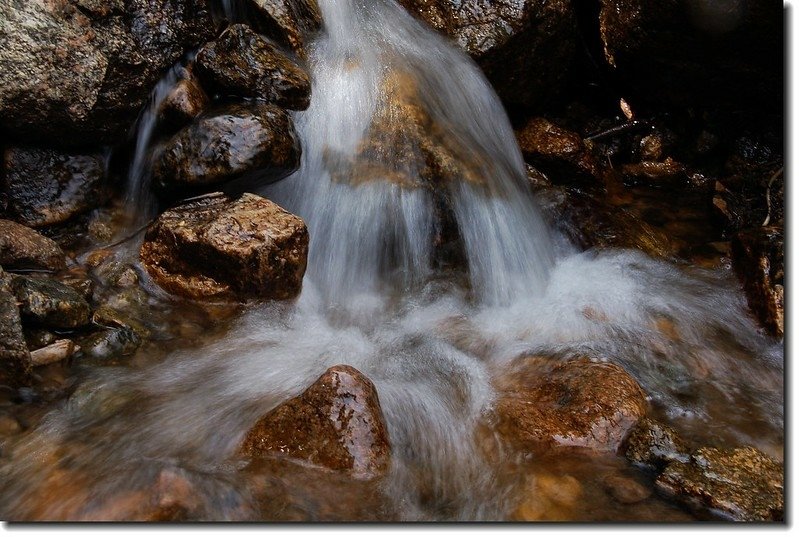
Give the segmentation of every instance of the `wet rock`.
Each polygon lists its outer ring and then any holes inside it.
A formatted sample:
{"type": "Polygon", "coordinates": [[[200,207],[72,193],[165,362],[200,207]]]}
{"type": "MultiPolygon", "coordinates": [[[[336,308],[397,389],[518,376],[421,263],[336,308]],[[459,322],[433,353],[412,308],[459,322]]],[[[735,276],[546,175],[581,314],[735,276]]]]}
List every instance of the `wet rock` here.
{"type": "Polygon", "coordinates": [[[176,62],[183,54],[213,37],[215,29],[205,0],[113,0],[109,2],[90,2],[86,0],[33,0],[4,2],[0,6],[0,39],[3,43],[0,52],[0,131],[13,134],[15,138],[66,146],[85,146],[88,139],[93,145],[112,144],[123,140],[152,89],[165,70],[176,62]]]}
{"type": "Polygon", "coordinates": [[[281,404],[259,420],[247,434],[239,450],[242,455],[256,458],[281,455],[304,460],[329,469],[347,472],[357,479],[370,479],[383,475],[388,468],[390,455],[389,439],[376,390],[371,381],[353,367],[340,365],[330,368],[302,394],[281,404]]]}
{"type": "Polygon", "coordinates": [[[497,381],[498,398],[495,407],[499,432],[512,443],[524,450],[533,450],[555,446],[572,446],[612,452],[616,451],[627,433],[646,412],[647,405],[645,396],[638,383],[620,367],[613,364],[592,362],[586,359],[564,361],[532,356],[518,359],[506,374],[497,381]]]}
{"type": "Polygon", "coordinates": [[[606,62],[618,77],[623,91],[634,99],[659,106],[751,106],[754,102],[759,109],[782,109],[783,43],[782,4],[768,0],[751,0],[697,1],[665,0],[654,3],[643,0],[600,0],[599,29],[606,62]]]}
{"type": "Polygon", "coordinates": [[[158,111],[158,124],[160,128],[173,132],[187,125],[196,117],[208,108],[210,100],[200,84],[192,69],[182,69],[180,79],[161,104],[158,111]]]}
{"type": "Polygon", "coordinates": [[[68,329],[86,325],[89,321],[90,309],[89,305],[83,297],[70,287],[54,280],[48,279],[38,279],[22,276],[13,276],[9,282],[9,288],[16,298],[20,305],[20,312],[23,318],[47,327],[68,329]]]}
{"type": "Polygon", "coordinates": [[[30,384],[30,356],[22,330],[20,315],[15,296],[10,292],[8,275],[0,269],[0,386],[8,386],[15,388],[30,384]]]}
{"type": "Polygon", "coordinates": [[[9,436],[20,432],[22,428],[18,421],[13,416],[3,413],[0,416],[0,436],[9,436]]]}
{"type": "Polygon", "coordinates": [[[33,328],[24,328],[25,340],[29,349],[33,350],[45,347],[57,341],[59,338],[55,333],[49,330],[37,327],[33,328]]]}
{"type": "Polygon", "coordinates": [[[577,479],[570,475],[559,475],[545,472],[529,477],[526,481],[525,492],[522,500],[511,516],[512,520],[521,521],[567,521],[574,520],[583,492],[583,487],[577,479]]]}
{"type": "Polygon", "coordinates": [[[625,441],[626,448],[625,453],[627,459],[634,463],[661,469],[667,464],[674,461],[685,462],[689,460],[690,449],[674,430],[669,427],[654,420],[643,418],[634,427],[625,441]]]}
{"type": "Polygon", "coordinates": [[[132,265],[113,260],[111,260],[99,266],[93,270],[93,275],[101,281],[106,286],[111,286],[121,288],[136,286],[139,281],[139,276],[137,271],[132,265]]]}
{"type": "Polygon", "coordinates": [[[44,347],[35,350],[31,352],[31,362],[32,366],[39,366],[46,365],[62,361],[70,357],[74,354],[76,347],[73,341],[68,339],[60,339],[44,347]]]}
{"type": "Polygon", "coordinates": [[[258,29],[284,45],[290,47],[300,58],[305,58],[307,39],[322,28],[322,16],[316,0],[249,0],[249,3],[256,15],[258,29]]]}
{"type": "Polygon", "coordinates": [[[301,219],[289,213],[270,201],[252,194],[246,194],[235,201],[217,193],[201,197],[163,213],[148,229],[140,252],[142,263],[157,284],[172,293],[192,298],[235,297],[242,299],[255,298],[287,299],[296,296],[300,291],[307,260],[308,242],[307,228],[301,219]]]}
{"type": "Polygon", "coordinates": [[[8,269],[27,269],[60,270],[66,268],[66,258],[64,253],[58,245],[52,240],[27,227],[11,221],[0,219],[0,265],[8,269]]]}
{"type": "Polygon", "coordinates": [[[603,480],[603,484],[607,492],[618,502],[624,504],[634,504],[645,500],[652,495],[652,490],[630,477],[614,474],[606,476],[603,480]]]}
{"type": "Polygon", "coordinates": [[[61,272],[56,275],[56,279],[62,283],[72,288],[87,300],[91,299],[93,294],[95,285],[94,282],[83,267],[74,267],[66,271],[61,272]]]}
{"type": "Polygon", "coordinates": [[[473,0],[399,0],[409,12],[451,38],[477,61],[503,101],[539,109],[559,93],[567,79],[575,57],[577,38],[577,25],[572,2],[567,0],[505,0],[495,1],[473,0]]]}
{"type": "Polygon", "coordinates": [[[292,121],[285,111],[273,105],[260,104],[256,105],[231,105],[204,113],[193,123],[176,134],[162,145],[154,157],[153,178],[162,189],[197,188],[207,185],[222,183],[243,176],[258,176],[266,180],[281,179],[298,168],[300,159],[301,149],[292,121]]]}
{"type": "Polygon", "coordinates": [[[656,484],[661,491],[691,505],[715,510],[735,520],[748,521],[770,521],[783,520],[784,501],[783,492],[783,466],[754,448],[747,447],[735,449],[702,448],[696,451],[689,462],[671,462],[657,479],[656,484]]]}
{"type": "Polygon", "coordinates": [[[543,171],[551,181],[557,184],[581,184],[589,186],[595,185],[601,181],[598,164],[582,139],[578,134],[559,127],[543,118],[533,118],[521,129],[516,133],[519,144],[526,161],[543,171]]]}
{"type": "Polygon", "coordinates": [[[149,338],[151,334],[151,330],[143,323],[124,312],[113,308],[106,305],[104,305],[97,308],[92,315],[92,322],[100,326],[119,328],[127,328],[132,330],[141,338],[149,338]]]}
{"type": "Polygon", "coordinates": [[[663,161],[644,161],[637,163],[622,165],[622,173],[626,182],[634,184],[644,184],[652,186],[674,185],[681,182],[684,183],[688,181],[688,173],[686,167],[682,164],[668,157],[663,161]]]}
{"type": "Polygon", "coordinates": [[[104,177],[104,164],[101,155],[75,155],[49,149],[42,149],[31,147],[10,147],[4,151],[4,165],[5,173],[3,188],[7,198],[8,210],[19,222],[32,227],[39,227],[62,223],[77,215],[96,207],[102,202],[102,184],[104,177]]]}
{"type": "Polygon", "coordinates": [[[104,362],[113,362],[120,358],[130,356],[135,353],[141,343],[141,339],[135,331],[127,327],[123,327],[98,331],[80,340],[80,346],[83,357],[104,362]]]}
{"type": "Polygon", "coordinates": [[[220,93],[260,99],[294,110],[304,110],[310,105],[311,79],[305,70],[279,50],[272,42],[251,30],[247,25],[237,24],[229,27],[216,40],[205,45],[197,54],[196,63],[198,74],[205,87],[212,88],[220,93]]]}
{"type": "Polygon", "coordinates": [[[784,242],[782,226],[767,226],[741,232],[735,236],[732,242],[733,265],[743,283],[749,305],[761,323],[773,336],[784,337],[784,242]]]}

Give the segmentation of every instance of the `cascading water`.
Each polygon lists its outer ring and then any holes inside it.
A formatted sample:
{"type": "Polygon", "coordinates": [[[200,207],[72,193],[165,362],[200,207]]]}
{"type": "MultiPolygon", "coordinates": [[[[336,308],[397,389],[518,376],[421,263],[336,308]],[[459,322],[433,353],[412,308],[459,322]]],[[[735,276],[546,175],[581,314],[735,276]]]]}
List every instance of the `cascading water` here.
{"type": "MultiPolygon", "coordinates": [[[[162,363],[136,372],[94,371],[63,408],[50,413],[37,430],[13,448],[12,464],[4,468],[0,505],[4,518],[75,518],[97,516],[92,510],[104,497],[150,485],[161,468],[179,467],[202,492],[198,510],[207,520],[277,518],[282,514],[250,503],[234,450],[257,417],[306,387],[331,365],[351,364],[372,379],[378,391],[393,448],[392,467],[379,489],[390,504],[390,516],[375,512],[361,518],[501,520],[509,516],[512,482],[497,472],[505,460],[484,418],[495,398],[491,380],[521,354],[538,354],[563,359],[580,356],[619,363],[650,393],[654,409],[691,437],[714,443],[751,443],[778,457],[782,436],[782,353],[778,343],[758,334],[728,273],[684,270],[632,251],[583,252],[554,247],[561,242],[543,225],[525,181],[523,162],[501,105],[473,62],[389,1],[320,0],[326,29],[309,50],[314,92],[310,109],[295,116],[303,147],[302,167],[294,176],[264,189],[264,194],[307,220],[312,242],[303,292],[295,304],[266,304],[250,309],[227,336],[205,347],[175,352],[162,363]],[[77,493],[40,505],[35,488],[59,485],[52,461],[62,461],[80,480],[77,493]],[[441,248],[448,240],[457,244],[466,275],[459,278],[459,264],[440,261],[441,248]],[[667,334],[656,326],[665,319],[674,329],[667,334]],[[729,409],[746,409],[746,415],[733,415],[729,409]]],[[[309,500],[303,514],[310,519],[322,516],[309,500]]]]}

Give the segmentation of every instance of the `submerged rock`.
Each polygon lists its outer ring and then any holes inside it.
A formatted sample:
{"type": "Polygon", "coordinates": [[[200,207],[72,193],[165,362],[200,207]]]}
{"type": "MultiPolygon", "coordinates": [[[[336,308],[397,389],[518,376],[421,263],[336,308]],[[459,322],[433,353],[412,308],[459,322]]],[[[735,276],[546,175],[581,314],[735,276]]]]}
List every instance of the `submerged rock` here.
{"type": "Polygon", "coordinates": [[[248,106],[237,104],[210,111],[204,114],[164,143],[155,153],[153,167],[153,178],[162,189],[194,188],[221,183],[246,175],[258,175],[270,181],[282,178],[296,170],[299,165],[301,149],[292,121],[284,110],[273,105],[261,104],[248,106]]]}
{"type": "Polygon", "coordinates": [[[120,327],[118,328],[108,329],[99,331],[88,336],[80,341],[80,346],[83,357],[89,358],[105,362],[111,362],[119,358],[129,356],[135,353],[141,344],[141,339],[135,331],[128,327],[120,327]]]}
{"type": "Polygon", "coordinates": [[[210,100],[192,69],[182,69],[180,78],[161,104],[158,110],[158,123],[159,127],[169,131],[175,131],[185,126],[209,107],[210,100]]]}
{"type": "Polygon", "coordinates": [[[589,186],[597,185],[601,179],[598,165],[582,138],[577,134],[557,126],[543,118],[533,118],[521,129],[516,133],[519,144],[526,161],[532,164],[546,174],[551,181],[556,184],[583,184],[589,186]]]}
{"type": "Polygon", "coordinates": [[[22,316],[34,322],[48,327],[69,329],[85,325],[89,322],[90,310],[89,305],[83,297],[69,286],[51,279],[38,279],[22,276],[13,276],[9,282],[9,287],[19,303],[22,316]]]}
{"type": "Polygon", "coordinates": [[[31,0],[0,3],[0,43],[0,131],[14,134],[15,138],[68,146],[112,144],[122,140],[135,120],[150,91],[166,69],[172,65],[185,53],[213,36],[215,29],[205,0],[113,0],[106,2],[93,2],[85,0],[31,0]]]}
{"type": "Polygon", "coordinates": [[[256,14],[257,24],[259,30],[294,50],[297,55],[303,58],[307,56],[306,49],[307,39],[322,28],[322,16],[316,0],[248,0],[256,14]]]}
{"type": "Polygon", "coordinates": [[[532,356],[519,359],[497,382],[498,398],[495,407],[500,433],[521,449],[532,450],[554,446],[572,446],[612,452],[616,451],[627,433],[646,412],[647,404],[645,395],[637,382],[620,367],[614,364],[594,362],[584,359],[563,361],[532,356]]]}
{"type": "Polygon", "coordinates": [[[4,151],[4,174],[3,189],[7,197],[8,209],[23,224],[33,227],[47,226],[64,222],[75,216],[98,206],[102,198],[102,185],[104,177],[104,163],[101,155],[75,155],[54,150],[29,147],[10,147],[4,151]]]}
{"type": "Polygon", "coordinates": [[[295,62],[282,53],[272,42],[251,30],[248,26],[241,24],[229,26],[216,40],[205,45],[197,54],[196,65],[199,76],[207,88],[212,88],[221,93],[254,98],[271,102],[288,109],[303,110],[310,105],[311,82],[308,73],[295,62]]]}
{"type": "Polygon", "coordinates": [[[734,449],[703,448],[696,451],[688,462],[671,462],[657,479],[656,484],[659,489],[685,503],[715,510],[735,520],[748,521],[770,521],[783,520],[784,501],[783,484],[784,467],[753,447],[734,449]]]}
{"type": "Polygon", "coordinates": [[[733,264],[743,283],[749,305],[761,323],[773,336],[784,337],[784,243],[782,226],[768,226],[741,232],[735,236],[732,242],[733,264]]]}
{"type": "Polygon", "coordinates": [[[507,103],[539,108],[561,90],[575,58],[577,38],[577,23],[572,2],[568,0],[399,0],[409,12],[456,41],[459,46],[472,56],[483,70],[501,98],[507,103]]]}
{"type": "Polygon", "coordinates": [[[64,253],[55,241],[42,235],[27,227],[8,220],[0,219],[0,265],[8,269],[39,269],[56,271],[66,268],[66,258],[64,253]]]}
{"type": "Polygon", "coordinates": [[[30,381],[30,371],[31,367],[30,356],[22,330],[20,314],[16,299],[8,287],[8,276],[0,267],[0,386],[9,386],[13,388],[28,385],[30,381]]]}
{"type": "Polygon", "coordinates": [[[303,460],[334,470],[344,471],[359,479],[369,479],[380,476],[388,469],[390,454],[389,439],[377,393],[372,382],[357,370],[349,366],[339,365],[329,369],[302,394],[281,404],[259,420],[247,434],[239,450],[243,455],[256,458],[282,455],[303,460]]]}
{"type": "Polygon", "coordinates": [[[625,453],[627,459],[634,463],[657,468],[661,468],[673,461],[687,462],[690,457],[690,449],[674,430],[667,426],[651,419],[643,418],[634,427],[625,441],[626,448],[625,453]]]}
{"type": "Polygon", "coordinates": [[[165,212],[148,228],[140,253],[143,265],[158,285],[170,292],[192,298],[262,298],[285,299],[295,297],[300,291],[307,260],[308,244],[308,231],[303,221],[270,201],[252,194],[246,194],[234,201],[218,192],[200,197],[165,212]]]}

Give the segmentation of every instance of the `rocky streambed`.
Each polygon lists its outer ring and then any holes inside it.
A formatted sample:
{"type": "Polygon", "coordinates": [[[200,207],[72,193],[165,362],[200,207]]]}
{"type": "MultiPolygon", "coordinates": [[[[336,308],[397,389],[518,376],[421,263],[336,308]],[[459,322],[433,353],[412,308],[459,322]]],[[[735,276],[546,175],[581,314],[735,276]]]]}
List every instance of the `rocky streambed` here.
{"type": "Polygon", "coordinates": [[[642,2],[623,0],[518,2],[380,1],[367,8],[344,0],[0,1],[0,148],[3,152],[0,239],[0,514],[4,520],[445,520],[600,521],[783,520],[784,167],[782,121],[782,6],[774,2],[642,2]]]}

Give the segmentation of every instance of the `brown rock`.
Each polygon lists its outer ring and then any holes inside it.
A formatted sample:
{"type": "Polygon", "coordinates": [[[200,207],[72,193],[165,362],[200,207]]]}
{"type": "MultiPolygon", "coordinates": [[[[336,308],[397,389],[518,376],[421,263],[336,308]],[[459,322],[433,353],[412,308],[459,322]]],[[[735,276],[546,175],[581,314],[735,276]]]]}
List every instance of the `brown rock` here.
{"type": "Polygon", "coordinates": [[[759,320],[773,336],[784,337],[784,253],[783,230],[782,226],[768,226],[741,232],[735,236],[732,242],[733,264],[743,283],[749,305],[759,320]]]}
{"type": "Polygon", "coordinates": [[[80,294],[70,287],[55,280],[43,278],[32,278],[24,276],[13,276],[9,281],[8,286],[19,304],[20,312],[26,320],[48,327],[68,329],[75,328],[85,325],[89,322],[90,314],[90,307],[86,300],[80,294]]]}
{"type": "Polygon", "coordinates": [[[557,126],[543,118],[533,118],[520,130],[516,133],[519,144],[526,160],[545,173],[554,184],[573,184],[596,185],[601,179],[598,164],[579,135],[557,126]]]}
{"type": "Polygon", "coordinates": [[[624,504],[631,504],[638,503],[647,499],[652,495],[652,490],[630,477],[616,474],[611,474],[604,477],[603,484],[607,492],[617,501],[624,504]]]}
{"type": "Polygon", "coordinates": [[[667,426],[651,419],[643,418],[634,427],[625,441],[626,447],[625,455],[631,462],[644,465],[660,468],[673,461],[688,462],[690,449],[674,430],[667,426]]]}
{"type": "Polygon", "coordinates": [[[736,520],[749,521],[770,521],[783,520],[784,501],[783,492],[784,467],[753,447],[723,450],[712,448],[700,448],[691,457],[690,462],[671,462],[657,479],[656,484],[660,490],[692,506],[697,505],[719,511],[736,520]]]}
{"type": "Polygon", "coordinates": [[[351,366],[340,365],[329,369],[302,394],[278,406],[258,421],[248,433],[240,448],[242,455],[253,457],[263,457],[281,454],[306,461],[334,470],[347,472],[357,479],[370,479],[380,476],[388,469],[390,454],[389,440],[377,393],[372,382],[351,366]]]}
{"type": "Polygon", "coordinates": [[[627,433],[646,412],[647,405],[645,395],[637,382],[620,367],[613,364],[592,362],[586,359],[563,361],[532,356],[518,359],[510,370],[497,381],[498,397],[495,408],[498,419],[498,430],[514,444],[525,450],[558,446],[573,446],[615,452],[627,433]]]}
{"type": "Polygon", "coordinates": [[[306,266],[308,246],[308,230],[301,219],[285,211],[270,201],[252,194],[246,194],[237,200],[232,200],[219,193],[200,197],[163,213],[148,229],[140,253],[143,265],[156,282],[169,292],[192,298],[233,297],[244,299],[252,297],[282,299],[292,298],[299,293],[306,266]]]}
{"type": "Polygon", "coordinates": [[[64,253],[58,245],[52,240],[27,227],[8,220],[0,219],[0,265],[8,269],[29,268],[29,269],[60,270],[66,268],[66,258],[64,253]]]}
{"type": "Polygon", "coordinates": [[[268,39],[256,33],[243,23],[229,26],[216,40],[205,45],[197,54],[196,63],[198,74],[205,87],[212,88],[220,93],[255,98],[274,103],[282,107],[297,110],[304,110],[309,106],[311,87],[310,78],[306,71],[283,53],[268,39]]]}
{"type": "Polygon", "coordinates": [[[316,0],[248,0],[258,16],[257,26],[266,34],[294,50],[296,54],[302,58],[306,57],[306,40],[322,28],[322,16],[316,0]]]}
{"type": "Polygon", "coordinates": [[[663,161],[644,161],[632,164],[626,164],[622,166],[622,174],[628,182],[632,181],[637,184],[641,183],[653,186],[660,186],[664,184],[668,184],[673,185],[679,182],[687,183],[688,177],[687,170],[685,166],[668,157],[663,161]]]}
{"type": "Polygon", "coordinates": [[[583,493],[583,487],[577,479],[570,475],[559,475],[546,472],[527,477],[522,500],[511,515],[511,519],[517,521],[570,521],[575,519],[583,493]]]}
{"type": "Polygon", "coordinates": [[[22,330],[20,315],[15,296],[11,292],[8,286],[8,276],[0,269],[0,385],[10,386],[14,388],[30,384],[30,356],[22,330]]]}
{"type": "Polygon", "coordinates": [[[191,69],[182,69],[181,77],[161,104],[158,111],[158,126],[171,131],[177,130],[187,125],[196,117],[208,108],[210,100],[191,69]]]}

